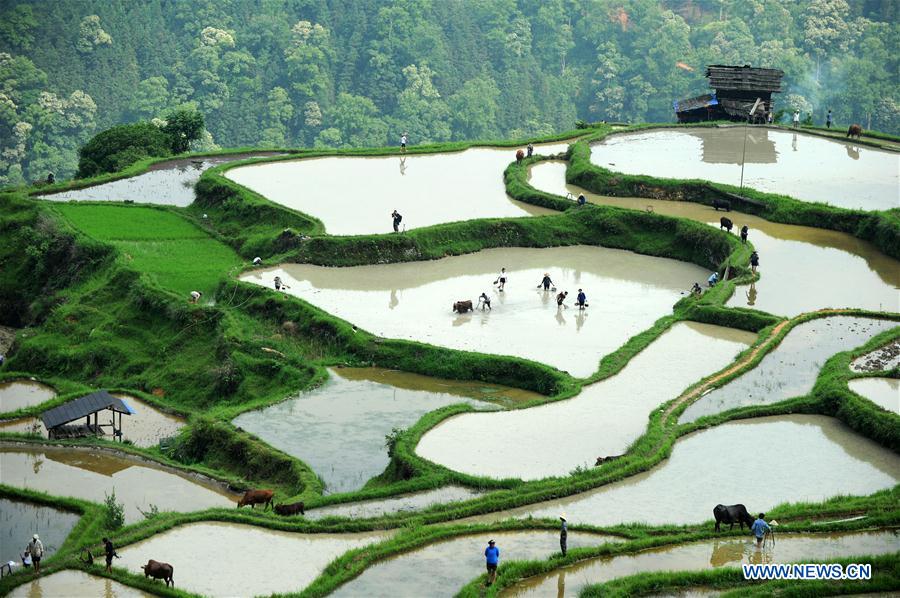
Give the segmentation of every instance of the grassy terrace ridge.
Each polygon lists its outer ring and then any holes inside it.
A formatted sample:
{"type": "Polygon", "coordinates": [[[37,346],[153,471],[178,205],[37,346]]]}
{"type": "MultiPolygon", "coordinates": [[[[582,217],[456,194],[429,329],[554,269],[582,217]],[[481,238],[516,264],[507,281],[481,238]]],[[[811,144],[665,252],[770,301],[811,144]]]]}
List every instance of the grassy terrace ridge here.
{"type": "MultiPolygon", "coordinates": [[[[488,529],[452,523],[454,519],[501,510],[595,488],[652,468],[669,455],[678,438],[696,429],[740,418],[787,413],[821,413],[838,417],[863,434],[900,453],[900,419],[850,392],[846,382],[855,375],[846,367],[853,357],[899,336],[897,327],[855,350],[835,355],[824,365],[812,393],[775,404],[737,409],[679,427],[676,419],[702,384],[720,385],[753,367],[796,325],[811,318],[843,313],[900,320],[900,315],[848,310],[809,313],[789,320],[754,310],[723,307],[736,286],[753,279],[745,267],[752,247],[701,223],[633,210],[589,205],[579,208],[564,198],[536,190],[526,182],[528,163],[547,158],[536,156],[520,165],[512,163],[503,174],[510,197],[560,211],[558,215],[513,219],[481,219],[432,226],[397,235],[328,236],[310,216],[284,209],[222,176],[231,167],[263,160],[237,161],[210,169],[199,179],[196,202],[186,209],[107,202],[34,202],[21,191],[0,193],[0,263],[17,265],[0,273],[0,307],[5,323],[33,325],[19,337],[0,378],[34,377],[53,385],[60,395],[44,404],[2,416],[34,415],[90,388],[104,387],[134,394],[161,409],[189,415],[180,439],[166,452],[97,440],[70,441],[63,444],[112,448],[223,481],[237,488],[273,486],[280,500],[299,497],[311,507],[382,498],[454,483],[492,491],[478,498],[419,511],[360,520],[332,517],[317,521],[219,509],[186,514],[165,513],[116,533],[116,544],[123,546],[193,520],[231,521],[294,531],[333,532],[401,528],[396,538],[340,557],[301,595],[322,596],[378,560],[449,536],[488,529]],[[243,411],[262,408],[323,382],[331,365],[375,365],[448,378],[482,380],[535,390],[548,397],[526,406],[573,397],[583,385],[612,376],[674,323],[687,319],[759,332],[758,341],[736,358],[740,368],[699,381],[650,417],[646,433],[633,444],[625,458],[565,477],[528,482],[482,478],[454,472],[419,458],[413,451],[421,435],[447,417],[471,409],[460,404],[429,413],[400,435],[387,470],[360,491],[322,497],[322,483],[305,464],[236,429],[229,421],[243,411]],[[413,342],[378,338],[303,301],[233,279],[255,254],[271,264],[286,260],[336,266],[432,259],[495,247],[545,247],[575,244],[596,244],[689,261],[721,272],[729,265],[736,276],[697,298],[685,297],[665,316],[600,361],[596,373],[582,381],[545,365],[517,358],[464,352],[413,342]],[[196,288],[215,300],[214,305],[187,305],[185,294],[196,288]]],[[[844,210],[746,190],[745,194],[766,204],[765,218],[812,218],[812,210],[827,209],[830,220],[821,226],[887,242],[897,238],[898,214],[844,210]]],[[[811,525],[813,515],[868,512],[867,525],[900,525],[896,488],[864,498],[839,497],[818,505],[783,505],[772,511],[781,519],[797,519],[797,532],[811,525]]],[[[102,531],[99,505],[0,486],[0,495],[65,506],[85,514],[58,557],[48,558],[46,571],[77,567],[75,551],[98,541],[102,531]]],[[[712,536],[701,526],[625,526],[604,530],[633,538],[626,550],[639,550],[643,542],[671,543],[712,536]]],[[[694,194],[696,182],[651,180],[633,185],[661,185],[675,197],[708,203],[721,189],[694,194]]],[[[326,155],[393,155],[396,147],[349,151],[284,150],[275,160],[326,155]]],[[[475,146],[517,147],[517,142],[473,142],[411,147],[409,153],[459,151],[475,146]]],[[[490,529],[555,529],[555,522],[532,520],[492,524],[490,529]]],[[[602,137],[613,129],[602,126],[531,141],[602,137]]],[[[569,148],[570,172],[595,166],[584,163],[584,141],[569,148]]],[[[117,570],[112,578],[161,594],[159,586],[117,570]]],[[[123,172],[98,178],[94,183],[137,174],[153,162],[147,159],[123,172]]],[[[22,434],[0,433],[0,440],[48,444],[22,434]]],[[[0,593],[28,579],[15,576],[0,582],[0,593]]],[[[846,522],[833,529],[862,529],[846,522]]]]}

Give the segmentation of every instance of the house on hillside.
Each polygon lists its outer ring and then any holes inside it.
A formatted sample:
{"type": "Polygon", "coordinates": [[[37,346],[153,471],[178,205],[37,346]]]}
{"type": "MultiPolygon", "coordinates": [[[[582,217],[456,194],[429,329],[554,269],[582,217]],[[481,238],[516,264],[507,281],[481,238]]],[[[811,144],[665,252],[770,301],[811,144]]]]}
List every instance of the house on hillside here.
{"type": "Polygon", "coordinates": [[[730,120],[744,122],[748,120],[750,111],[759,98],[760,104],[753,117],[754,122],[765,122],[768,116],[774,109],[772,94],[781,92],[781,80],[784,74],[780,69],[753,68],[749,65],[740,66],[708,65],[706,73],[710,86],[716,92],[673,102],[673,106],[679,123],[699,122],[710,120],[730,120]]]}

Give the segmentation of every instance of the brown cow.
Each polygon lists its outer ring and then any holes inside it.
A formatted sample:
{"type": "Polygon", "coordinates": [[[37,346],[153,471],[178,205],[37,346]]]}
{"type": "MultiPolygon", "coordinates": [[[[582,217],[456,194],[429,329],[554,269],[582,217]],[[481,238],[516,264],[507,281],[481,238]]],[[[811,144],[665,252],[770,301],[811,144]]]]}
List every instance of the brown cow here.
{"type": "Polygon", "coordinates": [[[170,583],[174,588],[173,572],[174,570],[172,565],[152,560],[149,560],[147,565],[141,567],[144,571],[146,577],[151,577],[155,579],[163,579],[168,587],[170,583]]]}
{"type": "Polygon", "coordinates": [[[473,305],[471,300],[466,300],[462,301],[457,301],[453,303],[453,311],[462,314],[466,313],[469,311],[473,311],[473,305]]]}
{"type": "Polygon", "coordinates": [[[298,514],[305,515],[305,503],[302,501],[290,504],[286,504],[274,505],[274,510],[276,514],[283,516],[292,516],[298,514]]]}
{"type": "Polygon", "coordinates": [[[858,139],[860,138],[863,131],[861,125],[857,124],[853,124],[848,128],[847,137],[850,138],[856,137],[858,139]]]}
{"type": "Polygon", "coordinates": [[[523,160],[525,156],[525,152],[521,149],[518,149],[516,153],[516,162],[520,164],[523,160]]]}
{"type": "Polygon", "coordinates": [[[272,490],[247,490],[244,495],[238,503],[236,508],[241,508],[242,506],[249,505],[253,508],[255,508],[255,504],[264,504],[264,510],[270,507],[271,505],[274,493],[272,490]]]}

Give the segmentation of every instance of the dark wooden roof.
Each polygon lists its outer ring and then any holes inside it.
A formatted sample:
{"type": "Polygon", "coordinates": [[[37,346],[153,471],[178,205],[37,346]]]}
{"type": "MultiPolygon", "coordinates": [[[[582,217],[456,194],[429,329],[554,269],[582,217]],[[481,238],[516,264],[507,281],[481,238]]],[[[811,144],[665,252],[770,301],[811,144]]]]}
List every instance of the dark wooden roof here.
{"type": "Polygon", "coordinates": [[[134,411],[121,399],[113,396],[105,390],[101,390],[71,401],[42,413],[41,418],[45,426],[48,430],[87,416],[101,410],[110,409],[125,414],[131,415],[134,411]]]}
{"type": "Polygon", "coordinates": [[[758,91],[781,92],[781,82],[784,72],[778,69],[754,68],[748,65],[742,66],[708,65],[706,73],[711,88],[719,90],[758,91]]]}

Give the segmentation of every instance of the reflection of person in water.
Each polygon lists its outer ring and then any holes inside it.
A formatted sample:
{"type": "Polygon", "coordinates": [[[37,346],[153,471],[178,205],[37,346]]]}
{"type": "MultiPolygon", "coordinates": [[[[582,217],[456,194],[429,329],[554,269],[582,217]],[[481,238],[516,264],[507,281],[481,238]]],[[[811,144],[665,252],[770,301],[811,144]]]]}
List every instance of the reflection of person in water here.
{"type": "Polygon", "coordinates": [[[400,173],[405,176],[406,168],[406,157],[401,155],[400,160],[400,173]]]}
{"type": "Polygon", "coordinates": [[[399,300],[397,296],[397,290],[393,289],[390,293],[389,309],[393,309],[399,304],[399,300]]]}
{"type": "Polygon", "coordinates": [[[746,290],[747,301],[747,305],[751,306],[755,305],[756,300],[757,296],[757,291],[755,287],[755,282],[751,282],[747,291],[746,290]]]}
{"type": "Polygon", "coordinates": [[[795,132],[792,137],[792,150],[794,151],[798,151],[798,136],[795,132]]]}
{"type": "Polygon", "coordinates": [[[565,583],[566,571],[563,569],[559,571],[557,583],[557,598],[565,598],[565,583]]]}
{"type": "Polygon", "coordinates": [[[576,321],[576,332],[580,331],[580,330],[584,324],[585,320],[587,316],[587,312],[583,309],[576,312],[575,323],[576,321]]]}

